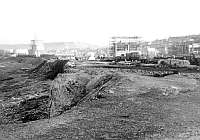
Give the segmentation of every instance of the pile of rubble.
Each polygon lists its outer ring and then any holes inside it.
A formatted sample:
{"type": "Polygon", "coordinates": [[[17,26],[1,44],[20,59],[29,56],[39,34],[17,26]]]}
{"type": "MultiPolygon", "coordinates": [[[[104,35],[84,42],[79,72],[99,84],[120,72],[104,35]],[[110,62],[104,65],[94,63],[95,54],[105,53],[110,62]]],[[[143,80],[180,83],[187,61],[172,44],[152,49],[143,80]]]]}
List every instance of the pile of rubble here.
{"type": "Polygon", "coordinates": [[[180,67],[186,67],[190,65],[190,62],[187,60],[172,59],[162,59],[158,61],[158,65],[166,66],[173,67],[171,66],[180,67]]]}
{"type": "Polygon", "coordinates": [[[159,77],[164,77],[169,75],[178,74],[178,72],[176,71],[151,71],[147,74],[144,75],[148,76],[159,77]]]}
{"type": "Polygon", "coordinates": [[[133,69],[135,70],[130,70],[130,72],[138,73],[138,74],[146,76],[159,77],[164,77],[169,75],[178,74],[179,72],[175,70],[147,70],[133,69]]]}

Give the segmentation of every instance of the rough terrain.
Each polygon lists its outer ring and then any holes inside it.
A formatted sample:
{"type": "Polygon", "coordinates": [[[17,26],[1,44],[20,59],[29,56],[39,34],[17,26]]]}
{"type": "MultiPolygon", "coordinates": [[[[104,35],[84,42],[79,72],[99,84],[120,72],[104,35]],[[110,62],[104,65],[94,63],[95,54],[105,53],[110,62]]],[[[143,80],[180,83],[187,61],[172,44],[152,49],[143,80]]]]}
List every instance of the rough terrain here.
{"type": "MultiPolygon", "coordinates": [[[[87,85],[84,89],[90,89],[87,95],[81,98],[77,104],[69,109],[67,109],[59,115],[56,115],[48,119],[42,119],[24,123],[0,124],[0,133],[1,139],[15,140],[20,139],[47,140],[48,139],[113,139],[167,139],[165,140],[176,139],[200,139],[200,79],[200,73],[182,73],[170,75],[163,77],[156,77],[144,75],[140,72],[131,70],[111,68],[93,68],[81,67],[78,69],[72,69],[70,73],[59,74],[55,80],[53,86],[57,93],[67,93],[65,92],[58,92],[63,90],[62,86],[66,86],[69,80],[73,75],[79,74],[81,78],[86,80],[77,83],[80,84],[87,85]],[[90,84],[96,82],[108,73],[118,78],[111,79],[97,88],[96,84],[90,84]],[[94,87],[95,91],[91,91],[94,87]]],[[[64,101],[64,103],[69,103],[68,101],[64,101]]],[[[71,97],[70,93],[67,97],[71,97]]],[[[53,98],[56,100],[61,98],[53,98]]]]}

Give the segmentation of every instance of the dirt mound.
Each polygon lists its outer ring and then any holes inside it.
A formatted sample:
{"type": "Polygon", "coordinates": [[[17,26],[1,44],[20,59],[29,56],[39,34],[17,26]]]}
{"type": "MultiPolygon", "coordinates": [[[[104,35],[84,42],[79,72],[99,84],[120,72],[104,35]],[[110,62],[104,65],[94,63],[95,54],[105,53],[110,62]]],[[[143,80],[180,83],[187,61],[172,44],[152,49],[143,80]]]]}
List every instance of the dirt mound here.
{"type": "Polygon", "coordinates": [[[75,100],[77,100],[82,97],[85,96],[86,92],[86,90],[85,85],[89,82],[90,78],[90,76],[86,74],[81,74],[81,77],[80,74],[72,73],[74,74],[65,74],[64,76],[59,75],[52,83],[51,92],[51,103],[50,107],[51,109],[50,116],[55,116],[60,114],[66,110],[70,108],[75,104],[75,100]]]}
{"type": "Polygon", "coordinates": [[[73,74],[67,74],[63,77],[57,77],[52,84],[51,95],[51,116],[55,116],[60,114],[65,111],[76,105],[80,102],[84,100],[85,97],[90,96],[99,90],[105,84],[115,76],[113,75],[108,74],[106,75],[101,75],[94,78],[90,77],[92,76],[86,73],[78,73],[80,74],[75,73],[73,74]]]}
{"type": "MultiPolygon", "coordinates": [[[[15,97],[13,97],[8,100],[2,101],[0,105],[0,123],[16,123],[34,121],[34,120],[43,119],[59,115],[75,106],[85,99],[85,97],[91,96],[97,92],[103,89],[105,84],[109,82],[114,76],[113,74],[95,75],[90,75],[84,71],[80,71],[75,73],[59,74],[52,82],[50,88],[47,83],[46,87],[49,89],[45,89],[39,86],[43,83],[39,83],[37,87],[31,85],[25,90],[18,89],[19,92],[27,92],[26,94],[15,97]],[[34,92],[30,95],[28,92],[34,92]]],[[[34,72],[36,73],[40,72],[41,68],[42,68],[46,65],[46,61],[43,66],[34,72]]],[[[44,80],[39,82],[45,82],[44,80]]]]}
{"type": "Polygon", "coordinates": [[[44,61],[35,68],[30,71],[31,76],[33,77],[37,77],[42,78],[49,79],[53,80],[58,74],[59,73],[64,73],[64,69],[66,64],[68,61],[69,60],[56,60],[52,62],[46,61],[44,61]]]}

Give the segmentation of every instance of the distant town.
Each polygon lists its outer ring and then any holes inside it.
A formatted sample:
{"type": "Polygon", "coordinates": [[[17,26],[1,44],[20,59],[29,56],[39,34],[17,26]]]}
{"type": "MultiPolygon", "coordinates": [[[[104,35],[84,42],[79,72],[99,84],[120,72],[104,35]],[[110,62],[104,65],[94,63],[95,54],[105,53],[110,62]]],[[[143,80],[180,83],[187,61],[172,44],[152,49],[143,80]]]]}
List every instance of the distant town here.
{"type": "Polygon", "coordinates": [[[171,37],[164,39],[155,40],[150,42],[145,41],[142,37],[134,36],[133,37],[127,36],[119,36],[111,37],[109,42],[107,46],[103,47],[96,46],[94,45],[71,42],[44,43],[43,41],[37,40],[30,40],[30,44],[16,45],[0,45],[0,56],[12,56],[14,57],[24,55],[33,56],[38,57],[42,55],[54,55],[62,59],[71,59],[92,60],[96,60],[102,58],[109,58],[122,57],[126,56],[130,54],[133,56],[139,56],[144,58],[163,57],[173,57],[171,56],[182,57],[192,55],[196,57],[200,57],[200,35],[189,35],[187,36],[183,36],[171,37]]]}

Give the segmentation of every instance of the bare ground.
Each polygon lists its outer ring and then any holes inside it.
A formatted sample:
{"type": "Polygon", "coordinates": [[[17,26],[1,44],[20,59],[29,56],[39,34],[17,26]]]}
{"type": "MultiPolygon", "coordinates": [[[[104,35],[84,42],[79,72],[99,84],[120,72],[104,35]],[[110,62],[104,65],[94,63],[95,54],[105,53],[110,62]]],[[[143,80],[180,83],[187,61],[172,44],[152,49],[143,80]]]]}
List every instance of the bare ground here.
{"type": "Polygon", "coordinates": [[[57,117],[19,124],[0,125],[0,135],[2,140],[5,139],[13,140],[22,139],[45,140],[49,139],[53,140],[58,139],[128,139],[200,139],[200,94],[200,81],[189,75],[172,75],[162,78],[151,77],[139,75],[136,73],[118,70],[92,68],[87,70],[94,73],[97,72],[104,73],[112,71],[114,73],[118,73],[121,78],[114,82],[114,86],[105,89],[100,98],[89,98],[77,106],[57,117]]]}

